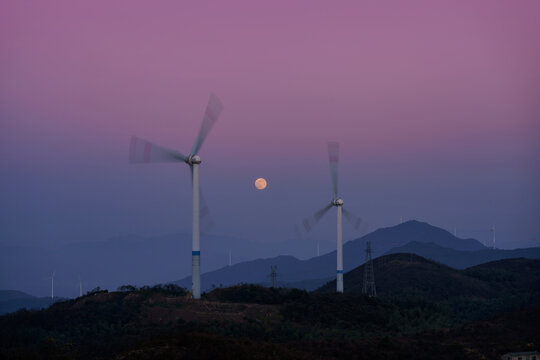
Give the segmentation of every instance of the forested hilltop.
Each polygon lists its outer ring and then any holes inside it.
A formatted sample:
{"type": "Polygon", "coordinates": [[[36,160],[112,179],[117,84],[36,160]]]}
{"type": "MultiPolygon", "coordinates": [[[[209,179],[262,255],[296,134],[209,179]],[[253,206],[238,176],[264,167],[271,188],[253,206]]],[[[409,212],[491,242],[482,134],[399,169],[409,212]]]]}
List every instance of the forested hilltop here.
{"type": "MultiPolygon", "coordinates": [[[[320,292],[309,293],[299,289],[267,288],[249,284],[217,289],[205,294],[200,301],[190,300],[185,289],[172,285],[137,288],[128,285],[115,292],[95,291],[77,299],[56,303],[46,310],[17,312],[0,317],[0,358],[103,359],[331,359],[343,358],[372,359],[400,358],[408,359],[473,359],[496,358],[505,352],[532,350],[540,346],[540,308],[536,302],[538,291],[536,280],[538,265],[532,260],[515,259],[486,264],[462,271],[460,275],[488,286],[484,295],[466,292],[461,296],[455,295],[453,301],[439,296],[428,296],[429,292],[400,292],[398,296],[384,291],[381,282],[381,297],[373,298],[353,293],[340,294],[320,292]]],[[[428,270],[439,274],[425,274],[428,280],[434,276],[455,276],[446,267],[412,255],[399,254],[387,259],[386,265],[399,260],[401,272],[414,274],[419,263],[428,270]]],[[[352,277],[346,285],[353,288],[352,277]]]]}

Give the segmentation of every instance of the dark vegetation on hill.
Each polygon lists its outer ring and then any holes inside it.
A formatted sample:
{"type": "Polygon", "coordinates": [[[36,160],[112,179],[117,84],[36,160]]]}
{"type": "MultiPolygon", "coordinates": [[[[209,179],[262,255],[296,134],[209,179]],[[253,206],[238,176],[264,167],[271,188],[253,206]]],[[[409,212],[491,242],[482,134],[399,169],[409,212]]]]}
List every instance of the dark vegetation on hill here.
{"type": "MultiPolygon", "coordinates": [[[[522,259],[506,259],[480,265],[463,270],[457,270],[413,254],[391,254],[373,260],[376,288],[378,297],[390,299],[416,298],[437,303],[462,320],[472,320],[524,307],[540,306],[540,260],[522,259]]],[[[345,291],[349,293],[362,294],[364,264],[344,275],[345,291]]],[[[315,291],[317,293],[335,293],[335,279],[315,291]]]]}
{"type": "MultiPolygon", "coordinates": [[[[414,255],[399,254],[389,257],[378,265],[381,297],[371,299],[361,294],[309,293],[299,289],[269,288],[248,284],[225,288],[216,288],[198,301],[186,299],[186,290],[174,285],[137,288],[133,286],[122,286],[118,292],[94,291],[78,299],[56,303],[46,310],[34,311],[23,310],[0,317],[0,358],[101,359],[355,359],[458,359],[475,359],[496,358],[505,352],[530,350],[540,346],[540,308],[531,298],[538,295],[538,261],[515,259],[483,264],[460,272],[414,255]],[[386,286],[382,280],[384,266],[390,277],[386,286]],[[392,292],[391,276],[403,274],[393,280],[397,292],[392,292]],[[491,302],[499,302],[500,307],[492,306],[487,313],[485,309],[491,302]],[[409,285],[415,285],[417,290],[406,290],[409,285]],[[448,287],[462,285],[456,289],[446,289],[445,282],[448,287]]],[[[351,290],[357,285],[351,277],[345,284],[351,290]]]]}

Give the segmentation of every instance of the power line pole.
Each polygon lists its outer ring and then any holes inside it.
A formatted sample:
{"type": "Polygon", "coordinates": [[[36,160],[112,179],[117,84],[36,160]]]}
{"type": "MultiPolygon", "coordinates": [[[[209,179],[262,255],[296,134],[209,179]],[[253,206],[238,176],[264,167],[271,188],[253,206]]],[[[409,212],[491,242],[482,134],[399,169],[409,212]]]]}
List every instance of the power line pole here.
{"type": "Polygon", "coordinates": [[[366,245],[366,261],[364,267],[364,277],[362,293],[367,295],[370,297],[376,297],[376,292],[374,276],[373,265],[372,255],[371,242],[367,240],[366,245]]]}

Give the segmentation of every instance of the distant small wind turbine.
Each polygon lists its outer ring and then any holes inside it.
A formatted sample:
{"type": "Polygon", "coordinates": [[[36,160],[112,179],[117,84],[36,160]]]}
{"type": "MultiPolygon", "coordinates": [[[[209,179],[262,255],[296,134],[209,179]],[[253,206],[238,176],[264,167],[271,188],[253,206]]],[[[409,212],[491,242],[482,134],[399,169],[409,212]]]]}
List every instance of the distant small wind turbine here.
{"type": "Polygon", "coordinates": [[[199,164],[201,164],[201,159],[198,153],[206,137],[217,120],[224,107],[221,102],[215,94],[211,94],[204,116],[198,136],[189,155],[187,156],[179,152],[162,147],[142,139],[132,136],[130,146],[130,163],[149,163],[172,162],[183,162],[190,166],[192,180],[193,202],[192,246],[192,293],[194,299],[200,299],[200,217],[206,213],[207,209],[204,205],[202,210],[201,207],[202,198],[200,194],[199,181],[199,164]]]}
{"type": "Polygon", "coordinates": [[[493,236],[492,239],[492,247],[495,248],[496,238],[496,232],[494,224],[491,229],[492,235],[493,236]]]}
{"type": "Polygon", "coordinates": [[[55,271],[53,271],[52,275],[49,277],[51,281],[51,299],[55,298],[54,297],[54,281],[55,271]]]}
{"type": "Polygon", "coordinates": [[[82,297],[82,281],[80,275],[78,276],[79,282],[79,297],[82,297]]]}
{"type": "Polygon", "coordinates": [[[328,142],[328,150],[331,176],[333,188],[333,200],[323,208],[315,213],[311,218],[304,220],[304,228],[308,233],[318,221],[334,206],[337,208],[337,270],[336,291],[342,294],[344,290],[343,279],[343,252],[342,229],[342,213],[346,218],[346,219],[352,222],[354,226],[357,230],[361,223],[361,219],[357,217],[350,212],[343,208],[343,200],[338,197],[338,171],[339,149],[339,143],[335,142],[328,142]]]}

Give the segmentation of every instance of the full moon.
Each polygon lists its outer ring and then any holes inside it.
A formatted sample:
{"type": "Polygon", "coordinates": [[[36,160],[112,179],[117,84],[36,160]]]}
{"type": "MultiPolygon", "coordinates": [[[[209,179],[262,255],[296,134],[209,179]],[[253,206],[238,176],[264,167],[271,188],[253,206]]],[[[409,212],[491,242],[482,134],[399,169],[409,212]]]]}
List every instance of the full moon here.
{"type": "Polygon", "coordinates": [[[258,190],[262,190],[266,188],[267,186],[267,181],[263,178],[260,178],[256,179],[254,184],[255,186],[258,190]]]}

